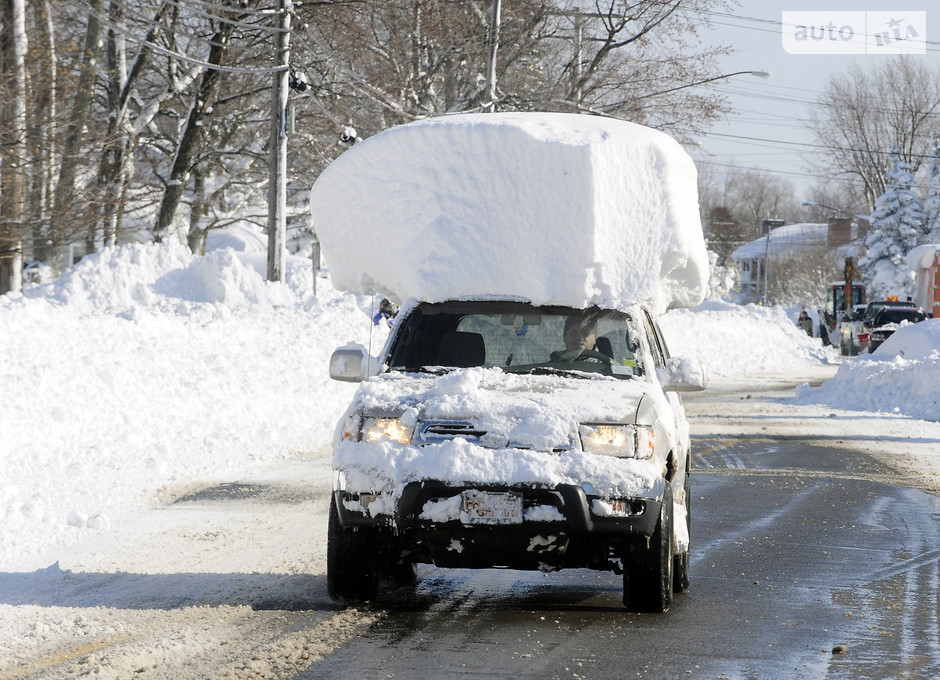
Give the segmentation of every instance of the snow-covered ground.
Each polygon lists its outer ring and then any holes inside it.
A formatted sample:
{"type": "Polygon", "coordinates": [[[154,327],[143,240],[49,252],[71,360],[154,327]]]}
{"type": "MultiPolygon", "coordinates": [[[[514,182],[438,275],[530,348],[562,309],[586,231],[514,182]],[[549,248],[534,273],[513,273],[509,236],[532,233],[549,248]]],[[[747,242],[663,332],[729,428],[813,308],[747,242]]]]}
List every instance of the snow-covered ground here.
{"type": "MultiPolygon", "coordinates": [[[[0,414],[0,676],[11,670],[21,677],[80,677],[121,678],[147,670],[147,677],[293,677],[375,619],[373,612],[331,611],[325,592],[325,549],[330,447],[333,429],[356,387],[327,378],[327,359],[334,348],[354,341],[378,351],[388,328],[371,324],[378,300],[334,291],[327,278],[318,278],[314,297],[311,264],[306,258],[291,258],[285,284],[263,282],[264,252],[217,249],[198,259],[179,246],[137,245],[91,255],[56,282],[0,298],[0,374],[4,388],[0,414]],[[289,495],[289,502],[261,499],[248,503],[171,502],[206,486],[245,481],[289,495]]],[[[940,472],[938,397],[940,393],[940,319],[901,329],[875,355],[845,361],[797,328],[794,311],[709,301],[695,310],[673,310],[661,320],[673,353],[700,358],[712,375],[711,389],[686,399],[693,436],[766,434],[770,422],[783,434],[825,438],[889,457],[924,486],[940,472]],[[779,388],[806,379],[821,387],[779,388]],[[743,401],[741,384],[755,397],[743,401]]]]}
{"type": "MultiPolygon", "coordinates": [[[[87,536],[115,530],[149,508],[196,486],[231,480],[253,470],[326,449],[338,419],[356,387],[327,378],[327,359],[334,348],[354,341],[378,351],[388,329],[371,323],[377,300],[334,291],[327,278],[319,278],[315,297],[309,259],[291,258],[285,284],[263,282],[264,253],[217,249],[198,259],[179,246],[134,245],[111,249],[87,258],[55,282],[0,298],[0,348],[3,397],[0,402],[0,569],[13,570],[29,556],[79,542],[87,536]]],[[[833,376],[819,387],[801,386],[792,397],[792,404],[815,404],[842,411],[883,412],[916,437],[918,420],[940,420],[940,319],[901,329],[876,353],[842,363],[836,352],[798,330],[791,311],[710,301],[695,309],[670,311],[661,321],[672,353],[701,359],[716,386],[740,376],[771,375],[833,376]]],[[[864,417],[831,423],[872,434],[864,417]]]]}

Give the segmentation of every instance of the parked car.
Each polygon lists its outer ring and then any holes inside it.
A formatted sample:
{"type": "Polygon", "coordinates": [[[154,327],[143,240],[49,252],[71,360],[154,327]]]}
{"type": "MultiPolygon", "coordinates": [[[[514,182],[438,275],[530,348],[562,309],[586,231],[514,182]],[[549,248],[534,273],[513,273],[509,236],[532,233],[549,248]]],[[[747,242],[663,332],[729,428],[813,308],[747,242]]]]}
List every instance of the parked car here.
{"type": "Polygon", "coordinates": [[[843,356],[854,356],[858,354],[861,348],[858,336],[859,324],[862,322],[867,306],[866,304],[856,304],[852,308],[842,319],[839,325],[840,333],[840,351],[843,356]]]}
{"type": "Polygon", "coordinates": [[[688,426],[678,392],[705,388],[705,374],[700,364],[670,357],[657,323],[642,305],[626,310],[537,306],[521,301],[485,299],[404,305],[383,352],[373,363],[362,348],[341,348],[331,357],[330,374],[336,380],[363,381],[352,404],[338,426],[334,442],[335,489],[330,508],[327,577],[329,594],[340,601],[374,598],[384,583],[412,582],[416,562],[440,567],[497,568],[550,571],[576,567],[623,573],[623,601],[630,610],[662,613],[688,584],[690,504],[690,443],[688,426]],[[572,334],[585,338],[582,347],[564,342],[572,334]]]}
{"type": "Polygon", "coordinates": [[[868,351],[873,352],[903,324],[912,323],[917,323],[926,319],[926,315],[923,311],[913,307],[902,307],[886,306],[876,314],[872,322],[872,327],[869,333],[868,351]]]}
{"type": "Polygon", "coordinates": [[[886,307],[909,307],[911,303],[902,301],[895,297],[890,297],[882,300],[873,300],[866,304],[864,310],[859,316],[853,306],[853,311],[848,320],[844,319],[840,324],[840,331],[841,341],[840,346],[842,355],[855,355],[861,352],[869,351],[870,330],[873,326],[875,316],[886,307]]]}

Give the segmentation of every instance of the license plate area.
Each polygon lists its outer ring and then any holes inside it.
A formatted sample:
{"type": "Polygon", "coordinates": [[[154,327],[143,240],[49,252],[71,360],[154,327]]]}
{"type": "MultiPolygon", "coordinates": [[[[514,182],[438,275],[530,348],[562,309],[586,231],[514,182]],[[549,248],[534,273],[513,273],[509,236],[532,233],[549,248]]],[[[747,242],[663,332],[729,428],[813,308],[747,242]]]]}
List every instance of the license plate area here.
{"type": "Polygon", "coordinates": [[[505,492],[489,492],[471,489],[461,492],[461,522],[465,524],[481,525],[492,524],[521,524],[523,520],[523,501],[521,493],[505,492]]]}

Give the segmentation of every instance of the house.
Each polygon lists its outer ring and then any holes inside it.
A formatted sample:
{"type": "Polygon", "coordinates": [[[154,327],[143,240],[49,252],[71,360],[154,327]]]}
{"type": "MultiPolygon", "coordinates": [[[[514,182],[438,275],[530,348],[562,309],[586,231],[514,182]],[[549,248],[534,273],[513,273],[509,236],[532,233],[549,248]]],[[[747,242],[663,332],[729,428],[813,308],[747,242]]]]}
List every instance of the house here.
{"type": "Polygon", "coordinates": [[[764,236],[739,247],[732,252],[731,256],[738,269],[739,277],[739,292],[744,300],[766,302],[767,290],[774,287],[774,263],[812,255],[821,252],[831,253],[841,258],[856,256],[856,241],[859,235],[858,225],[850,220],[842,218],[832,218],[826,223],[802,223],[786,224],[778,220],[763,220],[764,236]]]}

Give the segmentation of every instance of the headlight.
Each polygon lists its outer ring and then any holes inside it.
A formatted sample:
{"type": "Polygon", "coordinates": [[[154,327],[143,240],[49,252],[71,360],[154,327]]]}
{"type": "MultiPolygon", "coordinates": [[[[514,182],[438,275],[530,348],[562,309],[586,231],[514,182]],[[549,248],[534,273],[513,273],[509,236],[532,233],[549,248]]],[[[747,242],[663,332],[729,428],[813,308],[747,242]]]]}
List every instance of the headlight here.
{"type": "Polygon", "coordinates": [[[622,425],[582,424],[579,431],[583,450],[588,453],[618,457],[628,457],[646,459],[652,457],[654,450],[654,432],[652,428],[640,426],[622,425]]]}
{"type": "Polygon", "coordinates": [[[375,442],[385,440],[394,441],[401,444],[411,444],[412,428],[403,426],[398,418],[372,417],[363,418],[361,433],[361,441],[368,442],[375,442]]]}

